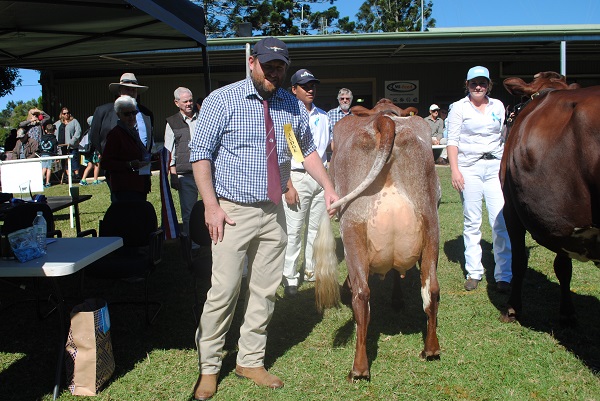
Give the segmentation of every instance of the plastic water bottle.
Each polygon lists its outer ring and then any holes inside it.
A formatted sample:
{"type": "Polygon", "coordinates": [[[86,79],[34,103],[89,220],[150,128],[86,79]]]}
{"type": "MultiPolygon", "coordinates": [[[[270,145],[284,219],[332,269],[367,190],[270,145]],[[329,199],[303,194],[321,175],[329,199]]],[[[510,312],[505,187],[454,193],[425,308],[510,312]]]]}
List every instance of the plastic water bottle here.
{"type": "Polygon", "coordinates": [[[45,252],[46,250],[47,223],[43,215],[42,211],[37,211],[37,215],[34,219],[33,223],[34,235],[39,248],[45,252]]]}

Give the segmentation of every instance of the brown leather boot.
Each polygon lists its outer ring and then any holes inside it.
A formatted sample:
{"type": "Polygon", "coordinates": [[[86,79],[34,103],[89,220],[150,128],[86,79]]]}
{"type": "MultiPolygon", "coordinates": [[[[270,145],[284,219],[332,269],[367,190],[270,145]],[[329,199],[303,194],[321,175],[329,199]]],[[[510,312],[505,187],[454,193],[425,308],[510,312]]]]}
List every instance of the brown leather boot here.
{"type": "Polygon", "coordinates": [[[203,401],[208,400],[212,398],[216,392],[217,388],[217,384],[218,374],[200,374],[198,379],[194,387],[193,399],[199,401],[203,401]]]}
{"type": "Polygon", "coordinates": [[[263,367],[256,367],[252,368],[248,367],[243,367],[236,364],[235,374],[239,377],[246,378],[251,380],[258,385],[261,386],[269,387],[274,389],[283,387],[283,382],[276,376],[271,374],[263,367]]]}

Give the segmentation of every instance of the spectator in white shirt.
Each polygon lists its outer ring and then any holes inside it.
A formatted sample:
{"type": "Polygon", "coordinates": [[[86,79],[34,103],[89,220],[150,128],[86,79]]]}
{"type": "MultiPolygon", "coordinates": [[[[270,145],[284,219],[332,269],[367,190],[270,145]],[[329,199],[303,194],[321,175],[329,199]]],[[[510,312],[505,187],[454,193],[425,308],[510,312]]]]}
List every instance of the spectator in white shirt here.
{"type": "Polygon", "coordinates": [[[467,96],[453,104],[446,121],[448,128],[447,152],[452,174],[452,185],[460,194],[463,206],[464,222],[465,267],[467,274],[464,286],[467,291],[475,290],[483,277],[484,269],[481,261],[482,253],[481,247],[482,199],[484,198],[487,206],[489,222],[492,229],[492,237],[495,266],[494,276],[497,290],[501,292],[509,292],[512,277],[511,266],[512,257],[510,241],[507,232],[502,211],[504,204],[504,200],[499,178],[500,161],[504,147],[501,135],[505,115],[503,102],[488,96],[492,87],[488,69],[477,65],[468,71],[465,83],[467,96]]]}

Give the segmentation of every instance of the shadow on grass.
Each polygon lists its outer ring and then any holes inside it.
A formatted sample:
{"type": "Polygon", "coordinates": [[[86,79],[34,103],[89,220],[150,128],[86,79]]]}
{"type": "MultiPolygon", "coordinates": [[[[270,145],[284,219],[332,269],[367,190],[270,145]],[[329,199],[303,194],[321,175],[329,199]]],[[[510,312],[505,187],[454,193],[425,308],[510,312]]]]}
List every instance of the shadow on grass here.
{"type": "MultiPolygon", "coordinates": [[[[572,293],[573,302],[580,321],[579,329],[567,328],[559,326],[559,312],[560,286],[556,283],[549,280],[547,276],[533,269],[528,269],[523,286],[523,311],[520,324],[533,330],[546,333],[552,336],[563,346],[583,361],[594,374],[600,374],[600,345],[597,340],[600,336],[600,302],[596,297],[572,293]]],[[[484,267],[488,296],[493,305],[498,309],[498,316],[506,310],[508,294],[501,294],[495,290],[494,270],[495,266],[492,244],[482,239],[482,263],[484,267]]],[[[459,263],[466,277],[463,237],[459,236],[444,243],[444,251],[450,262],[459,263]]],[[[591,264],[587,264],[585,268],[596,268],[591,264]]],[[[528,253],[534,247],[528,247],[528,253]]]]}
{"type": "MultiPolygon", "coordinates": [[[[43,319],[39,319],[36,313],[36,303],[29,301],[39,294],[42,301],[42,311],[50,311],[49,303],[44,301],[49,299],[52,293],[49,281],[40,280],[40,288],[36,289],[33,279],[14,279],[10,285],[4,281],[0,281],[0,322],[0,339],[0,352],[10,354],[9,363],[0,367],[0,400],[38,400],[51,393],[54,385],[54,374],[58,357],[59,331],[59,322],[57,313],[53,313],[43,319]]],[[[73,293],[78,287],[74,277],[70,277],[60,281],[60,285],[64,293],[73,293]]],[[[72,306],[72,300],[66,300],[68,312],[72,306]]],[[[64,347],[64,338],[59,341],[64,347]]],[[[64,386],[64,380],[60,383],[64,386]]]]}
{"type": "Polygon", "coordinates": [[[461,235],[455,238],[450,240],[444,241],[443,250],[446,256],[450,262],[459,264],[463,273],[463,277],[467,276],[466,275],[465,265],[464,248],[464,243],[463,236],[461,235]]]}
{"type": "MultiPolygon", "coordinates": [[[[577,294],[571,291],[572,300],[579,320],[578,327],[563,327],[559,323],[560,285],[552,281],[544,274],[530,268],[526,274],[523,286],[523,310],[519,322],[524,327],[550,335],[564,347],[579,358],[596,376],[600,375],[600,318],[600,300],[593,296],[577,294]]],[[[499,311],[499,315],[506,310],[508,294],[499,294],[492,286],[488,286],[488,295],[491,301],[499,311]]],[[[595,267],[590,263],[583,268],[595,269],[595,267]]]]}
{"type": "MultiPolygon", "coordinates": [[[[116,380],[133,370],[140,361],[149,360],[152,350],[186,350],[195,349],[194,339],[196,327],[192,310],[193,296],[189,274],[179,254],[179,241],[166,242],[163,260],[149,280],[150,297],[164,304],[153,326],[147,326],[143,305],[111,305],[110,301],[123,298],[138,300],[143,298],[143,283],[134,283],[86,278],[83,294],[79,294],[80,282],[77,275],[60,278],[61,289],[66,298],[67,316],[74,305],[89,297],[99,297],[108,301],[111,321],[111,336],[116,369],[110,381],[116,380]]],[[[0,387],[0,400],[34,400],[41,399],[52,391],[59,339],[58,330],[58,317],[56,313],[42,320],[37,319],[34,303],[15,303],[5,310],[0,310],[0,339],[0,352],[15,354],[11,363],[6,366],[0,366],[0,383],[11,383],[0,387]]],[[[0,304],[3,308],[8,301],[31,297],[33,293],[27,294],[17,286],[8,286],[0,282],[0,304]]],[[[42,298],[49,296],[50,287],[48,282],[42,281],[42,298]]],[[[66,379],[63,372],[61,391],[66,391],[66,379]]],[[[189,361],[193,366],[197,361],[189,361]]],[[[190,391],[194,383],[189,383],[190,391]]]]}

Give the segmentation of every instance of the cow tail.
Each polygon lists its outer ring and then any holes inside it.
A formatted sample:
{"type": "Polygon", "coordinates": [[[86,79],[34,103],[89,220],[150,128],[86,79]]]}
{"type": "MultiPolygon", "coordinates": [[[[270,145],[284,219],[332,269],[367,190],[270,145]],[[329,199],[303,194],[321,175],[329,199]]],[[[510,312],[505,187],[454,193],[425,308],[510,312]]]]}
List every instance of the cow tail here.
{"type": "Polygon", "coordinates": [[[335,251],[336,246],[331,224],[330,218],[327,213],[324,213],[316,236],[313,245],[313,256],[315,268],[315,275],[316,279],[315,288],[316,306],[319,312],[331,307],[338,306],[340,301],[340,295],[338,279],[338,263],[335,251]]]}
{"type": "Polygon", "coordinates": [[[395,121],[385,114],[383,113],[379,113],[375,126],[376,130],[380,135],[380,142],[373,165],[365,179],[352,191],[332,204],[330,208],[339,208],[344,204],[350,202],[355,199],[373,183],[380,173],[387,162],[394,145],[395,135],[395,121]]]}

